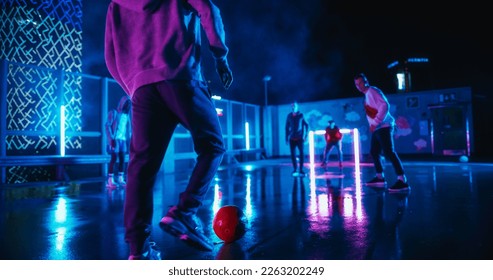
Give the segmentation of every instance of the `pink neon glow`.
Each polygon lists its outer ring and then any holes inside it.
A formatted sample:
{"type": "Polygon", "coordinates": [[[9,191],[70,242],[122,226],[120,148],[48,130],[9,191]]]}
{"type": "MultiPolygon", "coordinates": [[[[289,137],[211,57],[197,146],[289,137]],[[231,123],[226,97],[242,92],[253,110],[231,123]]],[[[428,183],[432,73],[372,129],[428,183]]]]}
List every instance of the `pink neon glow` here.
{"type": "MultiPolygon", "coordinates": [[[[358,170],[358,178],[359,176],[360,154],[359,132],[357,128],[352,129],[342,128],[339,131],[343,134],[352,134],[353,138],[353,142],[354,162],[355,166],[358,170]]],[[[309,131],[309,149],[310,171],[310,175],[315,175],[314,167],[315,169],[315,154],[314,135],[325,135],[325,130],[317,130],[315,131],[309,131]]]]}
{"type": "Polygon", "coordinates": [[[361,196],[361,181],[360,160],[360,141],[359,132],[357,128],[354,128],[352,132],[353,132],[353,143],[354,157],[355,163],[354,161],[355,167],[355,175],[354,173],[355,178],[356,192],[356,196],[359,197],[361,196]]]}
{"type": "Polygon", "coordinates": [[[310,177],[313,178],[314,178],[315,174],[315,162],[314,135],[316,133],[320,131],[309,131],[308,137],[309,141],[309,155],[310,173],[310,177]]]}
{"type": "MultiPolygon", "coordinates": [[[[317,182],[315,174],[315,135],[325,135],[325,130],[310,131],[308,135],[310,170],[310,199],[306,210],[309,215],[308,219],[310,223],[309,230],[321,235],[327,234],[329,227],[331,216],[339,214],[343,217],[347,227],[353,227],[356,231],[365,221],[365,213],[361,198],[362,196],[362,190],[360,162],[360,137],[358,129],[341,129],[341,133],[352,135],[352,139],[355,170],[354,169],[355,187],[355,194],[349,193],[342,194],[342,197],[336,198],[339,200],[334,202],[334,197],[329,193],[324,193],[320,188],[317,192],[317,182]],[[333,206],[336,202],[338,206],[336,210],[340,213],[332,213],[333,206]]],[[[360,229],[361,235],[366,237],[367,231],[360,229]]]]}

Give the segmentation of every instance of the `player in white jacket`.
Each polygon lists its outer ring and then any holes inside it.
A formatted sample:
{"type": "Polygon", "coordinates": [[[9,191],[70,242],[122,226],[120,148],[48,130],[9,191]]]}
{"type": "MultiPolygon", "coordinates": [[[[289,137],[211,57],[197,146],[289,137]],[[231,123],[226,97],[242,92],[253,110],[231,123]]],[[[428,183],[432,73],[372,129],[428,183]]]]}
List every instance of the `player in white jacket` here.
{"type": "Polygon", "coordinates": [[[393,132],[395,128],[395,120],[389,111],[390,105],[387,99],[383,93],[379,88],[370,85],[366,76],[362,72],[354,77],[354,82],[357,89],[365,95],[364,106],[368,122],[370,126],[370,131],[372,132],[370,153],[373,159],[376,172],[376,177],[365,184],[370,185],[379,185],[384,186],[386,183],[384,176],[383,167],[381,157],[382,153],[392,164],[398,179],[395,184],[389,188],[389,192],[406,192],[410,190],[405,174],[402,163],[394,148],[393,136],[393,132]]]}

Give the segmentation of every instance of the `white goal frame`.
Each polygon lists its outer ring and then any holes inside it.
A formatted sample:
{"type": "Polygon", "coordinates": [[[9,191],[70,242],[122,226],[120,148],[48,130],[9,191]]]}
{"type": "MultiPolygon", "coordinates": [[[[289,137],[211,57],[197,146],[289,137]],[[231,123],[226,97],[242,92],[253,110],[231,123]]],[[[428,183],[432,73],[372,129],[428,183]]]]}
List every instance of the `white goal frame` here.
{"type": "MultiPolygon", "coordinates": [[[[353,152],[355,171],[356,174],[359,174],[360,166],[360,159],[361,155],[360,148],[360,139],[359,132],[357,128],[349,129],[345,128],[341,128],[340,131],[343,135],[352,135],[353,152]]],[[[311,172],[314,172],[315,164],[315,135],[325,135],[325,130],[318,130],[314,131],[309,131],[308,137],[309,143],[309,160],[310,168],[311,172]]]]}

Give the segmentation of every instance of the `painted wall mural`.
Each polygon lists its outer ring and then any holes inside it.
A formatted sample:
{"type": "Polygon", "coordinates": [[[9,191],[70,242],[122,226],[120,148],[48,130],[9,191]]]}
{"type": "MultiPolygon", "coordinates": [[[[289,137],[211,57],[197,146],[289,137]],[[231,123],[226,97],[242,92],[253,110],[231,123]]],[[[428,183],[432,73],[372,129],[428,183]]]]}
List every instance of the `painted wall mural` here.
{"type": "MultiPolygon", "coordinates": [[[[463,123],[457,128],[456,132],[464,136],[455,141],[456,146],[463,146],[462,140],[465,139],[466,129],[472,127],[471,91],[469,87],[428,91],[386,94],[390,104],[390,110],[396,121],[396,130],[394,134],[394,138],[397,151],[402,154],[443,154],[441,150],[447,151],[450,147],[437,147],[437,143],[441,143],[439,137],[446,138],[451,126],[446,123],[452,121],[450,116],[442,115],[438,121],[432,112],[433,108],[445,108],[458,106],[463,108],[463,116],[457,116],[463,123]],[[439,128],[438,123],[442,123],[439,128]],[[433,123],[435,126],[433,131],[433,123]]],[[[300,110],[305,116],[311,130],[324,130],[329,118],[333,118],[340,128],[358,129],[360,133],[361,149],[364,154],[369,154],[370,133],[363,106],[363,97],[322,101],[300,104],[300,110]]],[[[278,118],[274,118],[273,122],[279,122],[279,138],[280,156],[289,156],[289,150],[284,140],[284,125],[287,114],[292,110],[290,104],[279,105],[278,110],[279,114],[278,118]]],[[[352,155],[352,137],[343,137],[343,151],[352,155]]],[[[322,136],[315,139],[316,152],[321,152],[325,144],[322,136]]],[[[473,139],[473,131],[469,131],[469,139],[473,139]]],[[[463,148],[457,148],[456,153],[462,153],[463,148]]],[[[473,142],[468,144],[473,148],[473,142]]],[[[454,142],[449,145],[454,146],[454,142]]]]}

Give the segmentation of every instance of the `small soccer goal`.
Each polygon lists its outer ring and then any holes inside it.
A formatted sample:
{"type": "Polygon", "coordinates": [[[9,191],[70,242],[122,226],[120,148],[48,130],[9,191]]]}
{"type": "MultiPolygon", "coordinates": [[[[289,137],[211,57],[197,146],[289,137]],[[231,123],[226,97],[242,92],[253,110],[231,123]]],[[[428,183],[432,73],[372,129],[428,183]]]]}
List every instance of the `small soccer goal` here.
{"type": "MultiPolygon", "coordinates": [[[[353,129],[341,128],[340,131],[343,134],[342,145],[343,158],[347,159],[349,158],[350,162],[354,162],[355,168],[359,169],[360,163],[361,154],[360,143],[360,138],[358,129],[356,128],[353,129]]],[[[325,133],[325,130],[318,130],[314,131],[309,131],[309,159],[310,169],[314,169],[315,167],[321,160],[316,158],[319,157],[323,154],[323,150],[325,147],[325,141],[324,137],[325,133]],[[319,137],[324,139],[317,138],[319,137]]],[[[334,149],[331,154],[338,154],[334,149]]]]}

